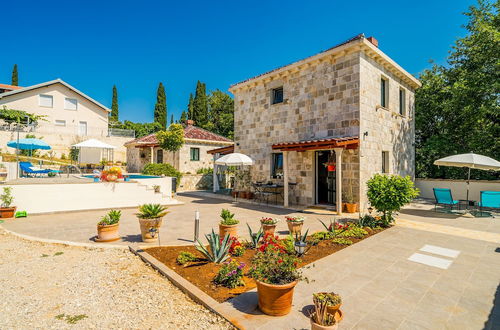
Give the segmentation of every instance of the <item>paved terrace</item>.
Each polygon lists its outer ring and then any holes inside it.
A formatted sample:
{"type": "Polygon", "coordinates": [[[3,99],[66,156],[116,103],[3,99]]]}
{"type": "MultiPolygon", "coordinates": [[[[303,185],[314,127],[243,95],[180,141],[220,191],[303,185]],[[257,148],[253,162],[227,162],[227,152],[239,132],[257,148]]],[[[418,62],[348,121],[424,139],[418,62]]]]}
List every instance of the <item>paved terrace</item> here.
{"type": "MultiPolygon", "coordinates": [[[[308,312],[311,305],[312,292],[325,291],[335,291],[342,295],[344,302],[342,309],[345,316],[339,329],[498,329],[500,322],[500,218],[470,218],[455,214],[434,213],[430,204],[416,203],[404,209],[396,226],[316,262],[314,266],[304,271],[311,283],[301,282],[295,290],[293,311],[287,316],[277,318],[262,315],[257,308],[257,296],[253,290],[222,304],[239,323],[249,329],[268,329],[309,328],[308,312]]],[[[284,214],[301,214],[286,209],[247,204],[233,204],[227,201],[204,197],[182,196],[183,205],[172,207],[163,227],[162,244],[191,244],[194,211],[199,210],[202,216],[201,233],[206,232],[217,225],[220,208],[229,208],[241,221],[239,232],[246,236],[246,221],[256,229],[260,218],[265,215],[283,218],[284,214]]],[[[95,235],[95,223],[104,212],[93,211],[35,216],[24,219],[8,220],[3,225],[6,229],[31,236],[90,243],[89,238],[95,235]]],[[[135,210],[124,210],[121,231],[124,244],[139,241],[139,227],[133,214],[135,210]]],[[[316,218],[329,219],[332,215],[318,215],[308,214],[305,227],[314,231],[323,229],[316,218]]],[[[286,233],[286,224],[282,221],[277,228],[282,233],[286,233]]]]}

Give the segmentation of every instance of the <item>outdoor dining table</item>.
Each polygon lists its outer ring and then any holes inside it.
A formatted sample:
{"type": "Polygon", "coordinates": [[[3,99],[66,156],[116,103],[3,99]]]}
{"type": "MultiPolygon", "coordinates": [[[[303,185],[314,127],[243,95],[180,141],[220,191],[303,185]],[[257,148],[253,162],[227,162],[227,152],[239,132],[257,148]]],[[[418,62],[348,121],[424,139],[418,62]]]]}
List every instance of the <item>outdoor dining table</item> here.
{"type": "Polygon", "coordinates": [[[283,190],[284,186],[280,184],[261,184],[257,183],[253,185],[256,190],[256,194],[265,193],[269,193],[275,195],[275,203],[277,206],[278,200],[278,195],[280,195],[283,199],[283,190]]]}

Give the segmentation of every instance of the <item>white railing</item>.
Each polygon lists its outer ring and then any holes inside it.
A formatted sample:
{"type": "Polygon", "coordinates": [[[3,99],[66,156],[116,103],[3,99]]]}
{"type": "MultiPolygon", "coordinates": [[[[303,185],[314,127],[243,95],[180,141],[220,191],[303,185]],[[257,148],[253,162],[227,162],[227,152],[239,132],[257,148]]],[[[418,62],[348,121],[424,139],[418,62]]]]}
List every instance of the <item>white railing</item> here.
{"type": "Polygon", "coordinates": [[[0,131],[6,131],[28,133],[53,134],[73,135],[82,136],[89,136],[108,137],[112,136],[117,137],[122,137],[135,138],[135,130],[112,128],[102,127],[71,125],[57,126],[59,125],[45,123],[33,124],[19,124],[15,122],[11,123],[4,122],[0,124],[0,131]]]}

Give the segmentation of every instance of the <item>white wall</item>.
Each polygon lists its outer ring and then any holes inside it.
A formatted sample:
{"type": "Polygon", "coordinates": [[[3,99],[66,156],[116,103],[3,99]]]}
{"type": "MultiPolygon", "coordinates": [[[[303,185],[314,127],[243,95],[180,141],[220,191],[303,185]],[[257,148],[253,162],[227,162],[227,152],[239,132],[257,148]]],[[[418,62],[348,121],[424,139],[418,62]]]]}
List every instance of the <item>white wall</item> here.
{"type": "Polygon", "coordinates": [[[148,179],[153,181],[157,184],[163,185],[161,193],[156,193],[152,190],[138,182],[100,183],[60,184],[42,184],[20,185],[10,185],[14,199],[13,205],[17,206],[17,210],[25,210],[30,214],[82,210],[128,207],[136,207],[145,203],[158,203],[166,205],[178,204],[176,200],[171,198],[171,191],[169,191],[168,178],[160,179],[148,179]],[[163,184],[159,180],[165,181],[163,184]]]}
{"type": "MultiPolygon", "coordinates": [[[[456,200],[466,198],[467,187],[466,180],[422,179],[416,179],[415,182],[416,187],[420,189],[420,197],[434,199],[433,188],[447,188],[451,189],[453,198],[456,200]]],[[[500,180],[494,181],[472,180],[470,182],[469,199],[471,200],[480,201],[480,191],[500,191],[500,180]]]]}

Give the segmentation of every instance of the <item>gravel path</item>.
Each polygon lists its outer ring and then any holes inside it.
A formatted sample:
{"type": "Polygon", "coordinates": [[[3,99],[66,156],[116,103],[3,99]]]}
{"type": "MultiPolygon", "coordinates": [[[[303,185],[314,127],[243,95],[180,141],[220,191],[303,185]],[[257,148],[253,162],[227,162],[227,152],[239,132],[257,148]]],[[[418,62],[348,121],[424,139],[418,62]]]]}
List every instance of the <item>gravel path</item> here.
{"type": "Polygon", "coordinates": [[[27,241],[8,234],[0,228],[0,329],[66,329],[91,328],[100,329],[107,328],[140,329],[227,329],[232,328],[229,323],[192,301],[168,281],[128,251],[109,249],[71,247],[27,241]]]}

